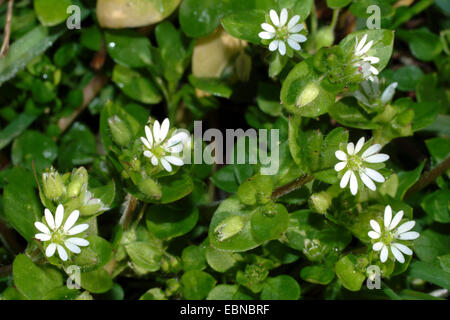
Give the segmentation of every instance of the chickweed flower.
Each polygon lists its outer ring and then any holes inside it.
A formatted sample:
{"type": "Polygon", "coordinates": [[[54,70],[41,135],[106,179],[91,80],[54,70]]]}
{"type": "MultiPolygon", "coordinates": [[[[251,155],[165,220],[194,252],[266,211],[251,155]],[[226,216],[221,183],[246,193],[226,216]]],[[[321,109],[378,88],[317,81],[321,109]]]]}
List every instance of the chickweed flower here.
{"type": "Polygon", "coordinates": [[[358,38],[356,38],[356,42],[354,51],[353,56],[353,64],[357,69],[356,74],[361,74],[364,79],[368,79],[373,81],[374,78],[373,75],[378,75],[379,71],[372,65],[377,63],[381,60],[377,57],[373,56],[368,56],[367,53],[371,48],[373,44],[373,40],[366,43],[368,35],[366,33],[358,43],[358,38]]]}
{"type": "Polygon", "coordinates": [[[48,208],[44,210],[46,224],[38,221],[34,225],[41,233],[35,234],[35,238],[44,242],[49,242],[46,248],[45,255],[48,257],[52,257],[57,250],[60,258],[64,261],[68,261],[68,254],[66,249],[76,254],[80,253],[81,251],[80,247],[84,247],[90,245],[88,240],[78,237],[71,237],[85,231],[90,226],[87,224],[81,224],[74,226],[79,217],[79,210],[74,210],[65,221],[64,225],[62,224],[64,219],[64,208],[62,204],[59,204],[55,213],[55,218],[48,208]]]}
{"type": "Polygon", "coordinates": [[[260,25],[264,31],[259,33],[259,37],[264,40],[272,40],[269,45],[269,50],[274,51],[278,50],[281,55],[286,55],[286,44],[290,46],[292,49],[297,51],[301,49],[300,43],[305,42],[308,38],[298,33],[304,28],[303,24],[299,23],[300,18],[299,14],[294,16],[288,21],[288,10],[284,7],[281,11],[279,17],[275,10],[270,10],[270,23],[264,23],[260,25]]]}
{"type": "Polygon", "coordinates": [[[145,126],[145,131],[146,137],[142,137],[140,138],[144,146],[144,156],[151,159],[151,163],[155,166],[161,164],[167,172],[171,172],[172,168],[171,164],[177,166],[182,166],[184,163],[182,159],[177,155],[184,149],[185,143],[189,137],[187,133],[181,132],[176,133],[167,140],[170,125],[168,117],[161,124],[156,120],[153,125],[153,131],[149,126],[145,126]]]}
{"type": "Polygon", "coordinates": [[[340,182],[340,187],[345,188],[350,181],[350,190],[353,195],[356,195],[358,188],[358,184],[357,173],[361,181],[371,190],[375,191],[376,187],[373,181],[381,183],[385,181],[384,177],[377,171],[367,166],[368,164],[381,163],[389,159],[387,154],[378,153],[382,147],[380,144],[375,144],[371,146],[360,155],[359,154],[365,143],[365,137],[360,138],[355,146],[352,142],[347,144],[347,152],[340,150],[336,151],[335,154],[336,158],[341,161],[334,166],[335,171],[339,172],[346,168],[347,168],[340,182]]]}
{"type": "Polygon", "coordinates": [[[372,108],[380,106],[384,106],[391,101],[395,93],[398,83],[396,82],[392,83],[386,87],[384,79],[380,81],[378,77],[374,76],[372,81],[366,80],[360,83],[360,88],[353,93],[353,96],[361,103],[365,106],[372,108]],[[385,87],[383,91],[381,93],[381,88],[385,87]]]}
{"type": "Polygon", "coordinates": [[[405,212],[399,211],[392,220],[392,210],[389,205],[385,207],[384,216],[384,224],[382,229],[377,221],[371,219],[370,223],[372,230],[368,232],[368,236],[375,241],[372,247],[374,251],[380,251],[380,261],[383,263],[387,261],[390,251],[395,259],[400,263],[404,263],[405,261],[403,254],[412,255],[413,251],[405,244],[409,244],[406,241],[417,239],[420,235],[418,232],[410,231],[415,225],[415,221],[409,221],[405,222],[398,227],[397,227],[402,219],[405,212]]]}

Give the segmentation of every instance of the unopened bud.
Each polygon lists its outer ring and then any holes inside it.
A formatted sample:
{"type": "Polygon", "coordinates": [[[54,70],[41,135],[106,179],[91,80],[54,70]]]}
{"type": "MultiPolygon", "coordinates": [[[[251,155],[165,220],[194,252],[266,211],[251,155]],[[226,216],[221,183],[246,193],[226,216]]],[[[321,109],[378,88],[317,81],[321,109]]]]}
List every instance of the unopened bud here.
{"type": "Polygon", "coordinates": [[[81,167],[77,169],[74,169],[72,173],[70,182],[67,188],[67,195],[72,198],[78,196],[83,186],[83,185],[87,185],[88,179],[88,175],[87,170],[83,167],[81,167]]]}
{"type": "Polygon", "coordinates": [[[65,187],[62,178],[58,172],[53,168],[51,168],[50,171],[42,173],[42,177],[44,194],[48,199],[54,200],[62,196],[64,192],[65,187]]]}
{"type": "Polygon", "coordinates": [[[320,192],[312,194],[309,200],[311,208],[315,211],[324,215],[330,206],[332,201],[332,197],[325,191],[320,192]]]}
{"type": "Polygon", "coordinates": [[[332,45],[334,41],[334,33],[331,27],[323,27],[317,32],[315,40],[316,50],[321,48],[324,47],[328,47],[332,45]]]}
{"type": "Polygon", "coordinates": [[[141,181],[138,185],[139,190],[147,196],[154,199],[160,199],[162,195],[161,189],[160,188],[158,184],[153,179],[149,178],[146,179],[141,181]]]}
{"type": "Polygon", "coordinates": [[[117,116],[116,115],[111,117],[108,120],[108,125],[109,125],[114,142],[121,146],[125,146],[129,144],[131,140],[132,136],[131,137],[131,132],[127,124],[121,119],[117,116]]]}
{"type": "Polygon", "coordinates": [[[296,103],[298,107],[302,107],[310,103],[316,99],[319,95],[320,91],[320,87],[318,83],[316,82],[311,82],[306,86],[298,97],[297,99],[297,103],[296,103]]]}
{"type": "Polygon", "coordinates": [[[214,231],[219,241],[223,241],[235,235],[241,231],[244,227],[244,222],[242,217],[240,216],[233,216],[226,219],[214,229],[214,231]]]}

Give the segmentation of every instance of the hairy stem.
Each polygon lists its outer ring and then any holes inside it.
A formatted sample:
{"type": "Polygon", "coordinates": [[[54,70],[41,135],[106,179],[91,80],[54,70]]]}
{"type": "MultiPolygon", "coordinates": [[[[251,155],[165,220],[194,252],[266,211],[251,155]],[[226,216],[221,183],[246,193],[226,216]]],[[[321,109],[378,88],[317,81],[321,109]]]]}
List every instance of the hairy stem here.
{"type": "Polygon", "coordinates": [[[406,198],[414,194],[428,186],[428,185],[434,181],[441,175],[445,173],[450,167],[450,156],[449,156],[442,162],[435,167],[430,171],[423,174],[420,178],[406,193],[404,198],[406,198]]]}
{"type": "Polygon", "coordinates": [[[300,188],[307,183],[313,180],[314,178],[313,176],[305,174],[306,175],[304,175],[289,183],[274,190],[271,197],[274,200],[279,198],[283,196],[300,188]]]}
{"type": "Polygon", "coordinates": [[[125,202],[123,205],[123,212],[119,222],[122,226],[124,230],[128,229],[131,223],[133,216],[133,214],[136,208],[138,203],[138,199],[130,194],[128,194],[125,202]]]}
{"type": "Polygon", "coordinates": [[[10,39],[11,33],[11,23],[12,19],[13,7],[14,0],[9,0],[6,18],[5,29],[4,33],[3,42],[0,51],[0,58],[4,57],[7,53],[8,52],[10,39]]]}

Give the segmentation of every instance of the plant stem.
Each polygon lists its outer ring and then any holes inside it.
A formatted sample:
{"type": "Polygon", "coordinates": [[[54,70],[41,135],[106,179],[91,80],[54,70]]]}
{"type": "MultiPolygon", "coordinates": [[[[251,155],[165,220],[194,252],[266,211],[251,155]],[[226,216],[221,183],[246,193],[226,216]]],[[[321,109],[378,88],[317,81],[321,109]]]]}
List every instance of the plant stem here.
{"type": "Polygon", "coordinates": [[[313,2],[311,10],[311,34],[314,35],[316,34],[318,25],[317,13],[315,3],[313,2]]]}
{"type": "Polygon", "coordinates": [[[3,42],[0,51],[0,58],[4,57],[7,53],[8,52],[10,39],[11,33],[11,23],[12,19],[13,7],[14,0],[9,0],[7,12],[5,27],[3,42]]]}
{"type": "Polygon", "coordinates": [[[406,193],[404,198],[406,198],[425,188],[426,187],[441,175],[445,173],[450,167],[450,156],[449,156],[442,162],[435,167],[430,171],[423,174],[420,178],[406,193]]]}
{"type": "Polygon", "coordinates": [[[300,188],[307,183],[313,180],[314,178],[313,176],[305,174],[306,175],[304,175],[289,183],[274,190],[271,197],[274,200],[279,198],[287,194],[300,188]]]}
{"type": "Polygon", "coordinates": [[[134,211],[135,210],[138,203],[138,199],[130,194],[127,194],[127,199],[124,205],[124,210],[119,222],[122,226],[124,230],[128,229],[131,223],[134,211]]]}
{"type": "Polygon", "coordinates": [[[337,24],[339,15],[340,9],[334,9],[333,12],[332,20],[330,26],[330,28],[334,31],[335,28],[337,24]]]}

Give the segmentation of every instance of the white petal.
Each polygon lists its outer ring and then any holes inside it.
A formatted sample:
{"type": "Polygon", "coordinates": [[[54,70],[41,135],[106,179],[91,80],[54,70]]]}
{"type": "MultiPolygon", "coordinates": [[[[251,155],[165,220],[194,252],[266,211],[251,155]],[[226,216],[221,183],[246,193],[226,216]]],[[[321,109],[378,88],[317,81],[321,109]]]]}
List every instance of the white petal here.
{"type": "Polygon", "coordinates": [[[78,234],[88,229],[89,227],[89,225],[87,224],[81,224],[74,227],[67,232],[68,235],[73,235],[78,234]]]}
{"type": "Polygon", "coordinates": [[[399,243],[391,243],[391,246],[393,246],[400,250],[402,252],[407,255],[412,255],[413,253],[413,251],[411,249],[404,245],[399,243]]]}
{"type": "Polygon", "coordinates": [[[151,149],[152,146],[154,141],[152,132],[149,126],[146,125],[145,127],[145,131],[147,139],[148,142],[150,146],[149,148],[151,149]]]}
{"type": "Polygon", "coordinates": [[[373,40],[369,41],[360,51],[360,53],[361,55],[367,53],[365,52],[369,51],[373,44],[373,40]]]}
{"type": "Polygon", "coordinates": [[[347,160],[347,155],[345,154],[346,153],[340,150],[339,150],[335,152],[335,155],[338,160],[345,161],[347,160]]]}
{"type": "Polygon", "coordinates": [[[349,142],[351,143],[348,143],[347,148],[347,152],[349,155],[353,155],[354,154],[354,150],[355,150],[353,142],[349,142]]]}
{"type": "Polygon", "coordinates": [[[390,248],[393,255],[394,255],[395,259],[401,263],[404,263],[405,261],[404,257],[400,251],[396,248],[397,247],[392,246],[390,248]]]}
{"type": "Polygon", "coordinates": [[[376,153],[380,151],[382,147],[380,144],[375,144],[371,146],[368,149],[363,152],[362,157],[363,158],[365,158],[376,153]]]}
{"type": "Polygon", "coordinates": [[[53,216],[49,209],[45,208],[44,212],[45,216],[45,219],[47,224],[51,229],[55,229],[55,224],[53,216]]]}
{"type": "Polygon", "coordinates": [[[364,159],[365,162],[372,163],[381,163],[388,160],[389,159],[389,155],[380,153],[368,157],[364,159]]]}
{"type": "Polygon", "coordinates": [[[371,221],[370,219],[370,224],[373,230],[377,232],[377,233],[381,233],[381,229],[380,226],[377,221],[376,221],[372,219],[371,221]]]}
{"type": "Polygon", "coordinates": [[[358,44],[357,42],[357,45],[355,49],[355,51],[359,52],[363,47],[367,39],[367,35],[366,33],[358,44]]]}
{"type": "Polygon", "coordinates": [[[280,23],[278,15],[275,10],[270,10],[270,17],[273,24],[274,25],[278,27],[279,27],[279,21],[280,23]]]}
{"type": "Polygon", "coordinates": [[[384,104],[385,104],[390,101],[393,97],[395,93],[396,87],[397,89],[398,84],[399,83],[395,82],[391,84],[384,90],[384,91],[380,99],[380,101],[384,104]]]}
{"type": "Polygon", "coordinates": [[[65,241],[64,245],[65,245],[68,250],[72,252],[77,254],[81,252],[81,249],[77,246],[68,241],[65,241]]]}
{"type": "Polygon", "coordinates": [[[350,177],[350,175],[353,173],[351,172],[353,171],[350,170],[346,171],[342,178],[340,182],[340,186],[341,188],[345,188],[347,185],[349,181],[350,177]]]}
{"type": "Polygon", "coordinates": [[[75,245],[80,246],[87,246],[89,245],[89,241],[85,239],[77,237],[73,237],[68,239],[65,241],[75,245]]]}
{"type": "Polygon", "coordinates": [[[379,74],[378,68],[377,70],[374,66],[370,66],[369,69],[372,74],[377,75],[379,74]]]}
{"type": "Polygon", "coordinates": [[[61,259],[61,260],[65,261],[69,258],[68,257],[66,250],[60,245],[57,245],[57,248],[59,256],[61,259]]]}
{"type": "Polygon", "coordinates": [[[280,17],[280,22],[279,26],[282,27],[286,24],[288,17],[288,12],[286,8],[284,8],[281,10],[280,17]]]}
{"type": "Polygon", "coordinates": [[[373,180],[377,182],[381,183],[385,181],[384,177],[379,173],[377,171],[370,168],[366,168],[362,170],[364,171],[364,173],[373,180]]]}
{"type": "Polygon", "coordinates": [[[402,233],[397,235],[396,238],[402,240],[413,240],[417,239],[420,235],[419,233],[414,231],[409,231],[411,232],[402,233]]]}
{"type": "Polygon", "coordinates": [[[35,238],[41,241],[47,241],[51,239],[51,235],[43,233],[37,233],[39,234],[35,234],[35,238]]]}
{"type": "Polygon", "coordinates": [[[373,56],[368,56],[370,57],[365,57],[364,56],[363,61],[367,61],[371,63],[371,64],[375,64],[379,62],[381,60],[377,57],[373,56]]]}
{"type": "Polygon", "coordinates": [[[140,137],[142,143],[149,149],[151,149],[151,146],[147,139],[143,137],[140,137]]]}
{"type": "Polygon", "coordinates": [[[153,153],[151,151],[147,150],[145,151],[143,152],[145,153],[143,153],[145,157],[149,158],[153,157],[153,153]]]}
{"type": "Polygon", "coordinates": [[[368,234],[369,237],[373,239],[377,239],[380,238],[381,235],[378,233],[374,231],[369,231],[368,234]]]}
{"type": "Polygon", "coordinates": [[[35,222],[34,224],[36,228],[37,229],[43,233],[45,234],[49,234],[49,235],[51,234],[49,228],[44,224],[40,222],[35,222]]]}
{"type": "Polygon", "coordinates": [[[170,126],[170,122],[168,118],[166,118],[162,123],[160,131],[160,141],[164,141],[166,138],[169,131],[170,126]]]}
{"type": "Polygon", "coordinates": [[[363,137],[361,137],[358,141],[355,147],[354,154],[360,153],[359,152],[362,148],[365,142],[365,138],[363,137]]]}
{"type": "Polygon", "coordinates": [[[291,30],[295,25],[296,27],[297,22],[300,20],[300,16],[298,15],[296,15],[292,17],[288,23],[287,27],[288,29],[288,31],[292,32],[291,30]]]}
{"type": "Polygon", "coordinates": [[[45,253],[47,257],[52,257],[54,255],[56,248],[56,244],[52,243],[50,243],[47,247],[45,253]]]}
{"type": "Polygon", "coordinates": [[[178,153],[182,151],[184,147],[185,146],[181,143],[180,143],[176,145],[168,148],[166,146],[165,150],[170,153],[178,153]]]}
{"type": "Polygon", "coordinates": [[[362,181],[370,190],[375,191],[376,189],[376,187],[372,180],[365,174],[366,173],[361,172],[359,174],[362,181]]]}
{"type": "Polygon", "coordinates": [[[153,135],[155,142],[156,143],[158,144],[161,140],[160,138],[161,128],[160,124],[158,120],[155,120],[154,124],[153,125],[153,135]]]}
{"type": "Polygon", "coordinates": [[[358,184],[356,176],[352,171],[350,179],[350,188],[352,195],[356,195],[358,188],[358,184]]]}
{"type": "Polygon", "coordinates": [[[375,251],[380,251],[383,247],[384,246],[383,242],[375,242],[377,243],[373,244],[372,249],[375,251]]]}
{"type": "Polygon", "coordinates": [[[275,34],[276,33],[267,32],[263,32],[265,31],[261,32],[257,35],[262,39],[270,39],[274,38],[275,34]]]}
{"type": "Polygon", "coordinates": [[[278,49],[280,54],[283,55],[285,55],[286,51],[286,46],[284,42],[282,41],[280,41],[278,45],[278,49]]]}
{"type": "MultiPolygon", "coordinates": [[[[403,217],[404,212],[401,210],[396,214],[392,220],[391,225],[390,223],[389,230],[395,229],[394,228],[396,227],[403,217]]],[[[400,232],[396,231],[399,233],[402,233],[400,232]]],[[[409,230],[404,230],[407,231],[409,230]]]]}
{"type": "Polygon", "coordinates": [[[161,159],[160,160],[160,161],[162,165],[165,169],[166,171],[171,172],[172,170],[172,168],[170,164],[163,158],[161,159]]]}
{"type": "Polygon", "coordinates": [[[305,42],[307,40],[306,36],[299,34],[291,34],[289,37],[289,39],[293,40],[297,42],[305,42]]]}
{"type": "Polygon", "coordinates": [[[404,223],[396,230],[397,234],[401,234],[406,232],[412,229],[415,225],[415,221],[409,221],[404,223]]]}
{"type": "Polygon", "coordinates": [[[392,210],[390,206],[388,205],[387,205],[384,212],[384,225],[386,229],[388,228],[392,220],[392,210]]]}
{"type": "MultiPolygon", "coordinates": [[[[302,23],[298,23],[300,24],[295,25],[287,30],[290,32],[291,33],[297,33],[304,29],[304,25],[302,23]]],[[[301,42],[303,42],[302,40],[301,42]]]]}
{"type": "Polygon", "coordinates": [[[262,29],[269,33],[274,33],[276,32],[275,28],[271,25],[267,23],[262,23],[261,26],[262,29]]]}
{"type": "Polygon", "coordinates": [[[278,46],[281,41],[279,40],[273,40],[269,45],[269,50],[273,52],[274,51],[278,49],[278,46]]]}
{"type": "Polygon", "coordinates": [[[151,162],[154,166],[158,165],[158,158],[157,160],[156,156],[154,156],[151,158],[151,162]]]}
{"type": "Polygon", "coordinates": [[[56,210],[55,217],[55,227],[58,228],[61,226],[64,216],[64,208],[62,204],[59,204],[56,210]]]}
{"type": "Polygon", "coordinates": [[[290,38],[289,37],[287,41],[288,43],[288,44],[292,49],[297,51],[301,49],[300,45],[295,41],[290,38]]]}
{"type": "Polygon", "coordinates": [[[75,224],[79,217],[79,212],[78,210],[74,210],[69,216],[66,221],[63,228],[64,232],[66,232],[75,224]]]}
{"type": "Polygon", "coordinates": [[[183,160],[177,157],[173,156],[165,156],[163,159],[176,166],[182,166],[184,164],[183,160]]]}
{"type": "Polygon", "coordinates": [[[336,169],[334,170],[338,172],[345,168],[347,164],[347,162],[339,162],[335,165],[334,169],[336,169]]]}
{"type": "Polygon", "coordinates": [[[383,263],[387,261],[388,255],[388,248],[385,246],[383,246],[383,247],[380,254],[380,261],[383,263]]]}
{"type": "Polygon", "coordinates": [[[175,145],[179,143],[183,143],[190,138],[189,135],[185,132],[179,132],[175,134],[167,141],[166,147],[170,147],[175,145]]]}

